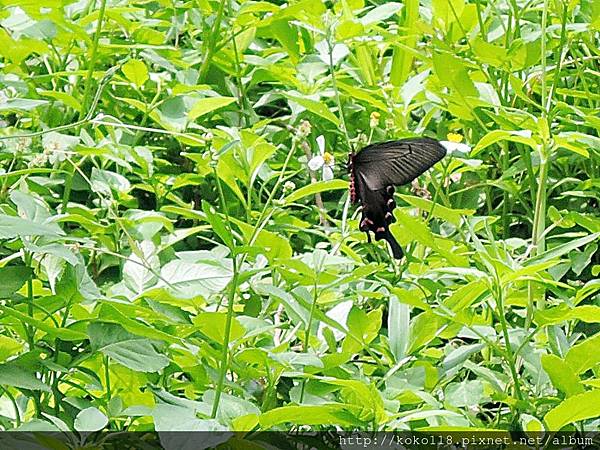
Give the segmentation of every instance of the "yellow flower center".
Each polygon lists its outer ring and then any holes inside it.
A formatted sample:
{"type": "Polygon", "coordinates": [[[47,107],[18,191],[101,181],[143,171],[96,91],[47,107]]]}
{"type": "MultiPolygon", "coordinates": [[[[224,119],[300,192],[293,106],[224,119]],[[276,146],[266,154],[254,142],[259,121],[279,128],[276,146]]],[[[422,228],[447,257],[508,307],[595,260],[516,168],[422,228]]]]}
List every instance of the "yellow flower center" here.
{"type": "Polygon", "coordinates": [[[324,152],[323,154],[323,158],[325,165],[333,165],[334,163],[334,156],[328,152],[324,152]]]}
{"type": "Polygon", "coordinates": [[[463,140],[463,136],[461,134],[457,133],[448,133],[447,137],[448,141],[452,142],[459,143],[463,140]]]}

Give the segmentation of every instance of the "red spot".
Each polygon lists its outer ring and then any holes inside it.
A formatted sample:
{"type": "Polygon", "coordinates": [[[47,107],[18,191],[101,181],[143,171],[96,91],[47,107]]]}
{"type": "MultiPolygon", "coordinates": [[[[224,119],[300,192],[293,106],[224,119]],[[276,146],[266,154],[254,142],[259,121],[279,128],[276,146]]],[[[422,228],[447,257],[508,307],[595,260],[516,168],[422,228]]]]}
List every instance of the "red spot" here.
{"type": "Polygon", "coordinates": [[[374,231],[377,233],[381,232],[385,232],[385,227],[379,227],[374,231]]]}

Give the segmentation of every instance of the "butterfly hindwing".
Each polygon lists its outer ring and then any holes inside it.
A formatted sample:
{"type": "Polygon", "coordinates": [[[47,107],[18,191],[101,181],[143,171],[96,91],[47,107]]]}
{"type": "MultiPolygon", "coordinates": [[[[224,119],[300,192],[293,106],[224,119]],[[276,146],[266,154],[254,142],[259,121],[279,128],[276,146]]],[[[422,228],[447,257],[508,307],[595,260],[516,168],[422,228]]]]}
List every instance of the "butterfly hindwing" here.
{"type": "Polygon", "coordinates": [[[376,240],[385,239],[390,245],[394,257],[398,259],[402,257],[403,253],[402,249],[389,230],[389,225],[394,221],[393,210],[396,206],[393,197],[394,185],[400,185],[409,183],[440,160],[446,153],[445,149],[438,141],[428,138],[416,138],[370,145],[366,147],[357,154],[350,157],[350,192],[352,201],[362,203],[362,215],[359,229],[367,233],[374,232],[376,240]]]}

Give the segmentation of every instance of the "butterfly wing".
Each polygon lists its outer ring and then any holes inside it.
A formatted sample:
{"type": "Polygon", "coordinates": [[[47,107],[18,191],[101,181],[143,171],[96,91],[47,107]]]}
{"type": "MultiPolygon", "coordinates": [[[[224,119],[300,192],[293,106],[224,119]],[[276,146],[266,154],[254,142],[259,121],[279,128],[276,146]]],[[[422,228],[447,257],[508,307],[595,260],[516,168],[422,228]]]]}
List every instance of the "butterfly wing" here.
{"type": "Polygon", "coordinates": [[[353,157],[352,168],[355,172],[357,177],[360,175],[370,190],[379,190],[391,185],[401,185],[409,183],[435,164],[445,156],[447,150],[437,141],[430,138],[414,138],[374,144],[366,147],[353,157]]]}
{"type": "Polygon", "coordinates": [[[394,185],[402,185],[410,182],[435,164],[446,154],[446,150],[438,141],[428,138],[416,138],[397,141],[393,141],[367,146],[357,154],[350,157],[350,189],[351,201],[362,203],[362,215],[360,225],[361,231],[374,232],[376,240],[384,239],[389,243],[394,257],[400,259],[404,253],[389,229],[389,225],[395,220],[392,212],[396,205],[393,199],[394,185]]]}

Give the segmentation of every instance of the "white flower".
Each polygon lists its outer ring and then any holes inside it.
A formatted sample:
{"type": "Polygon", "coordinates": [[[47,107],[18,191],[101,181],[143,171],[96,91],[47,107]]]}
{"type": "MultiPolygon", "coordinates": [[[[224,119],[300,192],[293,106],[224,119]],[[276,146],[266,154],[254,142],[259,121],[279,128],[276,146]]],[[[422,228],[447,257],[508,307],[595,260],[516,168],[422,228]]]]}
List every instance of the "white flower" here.
{"type": "Polygon", "coordinates": [[[61,134],[53,131],[43,135],[42,142],[44,150],[49,156],[49,161],[53,164],[57,161],[61,162],[65,160],[68,154],[69,149],[79,143],[79,137],[61,134]]]}
{"type": "Polygon", "coordinates": [[[296,186],[294,182],[290,180],[289,180],[284,183],[283,190],[286,192],[290,192],[294,190],[295,190],[296,186]]]}
{"type": "Polygon", "coordinates": [[[328,180],[332,180],[334,177],[333,170],[332,170],[335,164],[335,160],[333,155],[325,151],[325,139],[321,134],[316,140],[319,148],[320,154],[313,157],[308,163],[309,169],[312,171],[316,171],[322,168],[322,179],[327,181],[328,180]]]}
{"type": "Polygon", "coordinates": [[[461,143],[463,136],[457,133],[449,133],[447,137],[449,139],[446,141],[442,141],[440,142],[446,149],[449,155],[458,156],[466,156],[471,151],[471,147],[467,144],[461,143]]]}

